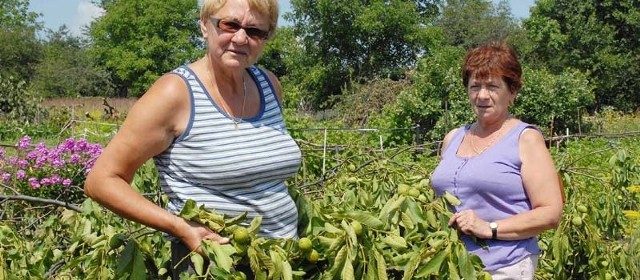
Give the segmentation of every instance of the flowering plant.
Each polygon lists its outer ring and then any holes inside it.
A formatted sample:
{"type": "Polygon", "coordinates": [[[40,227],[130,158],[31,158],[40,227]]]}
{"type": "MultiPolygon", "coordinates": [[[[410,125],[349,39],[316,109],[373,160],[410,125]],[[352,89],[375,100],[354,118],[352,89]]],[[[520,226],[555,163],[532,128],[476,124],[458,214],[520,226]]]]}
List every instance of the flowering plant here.
{"type": "Polygon", "coordinates": [[[102,145],[89,143],[85,138],[76,140],[72,138],[67,139],[56,147],[47,148],[44,141],[32,146],[30,136],[24,136],[15,146],[16,153],[9,154],[4,149],[0,149],[0,182],[17,194],[48,198],[62,199],[68,202],[79,202],[83,197],[81,186],[96,159],[102,152],[102,145]]]}

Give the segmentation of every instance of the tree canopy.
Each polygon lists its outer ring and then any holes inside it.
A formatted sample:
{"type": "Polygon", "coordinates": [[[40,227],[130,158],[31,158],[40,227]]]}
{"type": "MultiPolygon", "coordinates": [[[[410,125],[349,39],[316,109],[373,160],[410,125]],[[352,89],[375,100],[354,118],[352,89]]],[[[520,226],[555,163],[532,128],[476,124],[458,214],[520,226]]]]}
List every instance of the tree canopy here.
{"type": "Polygon", "coordinates": [[[547,67],[556,73],[568,68],[576,68],[588,73],[590,81],[595,84],[596,108],[611,106],[624,111],[636,110],[640,102],[640,79],[636,79],[640,74],[640,2],[633,0],[614,1],[610,0],[590,1],[568,0],[545,0],[536,2],[530,17],[523,22],[533,46],[530,56],[538,63],[547,67]]]}
{"type": "Polygon", "coordinates": [[[195,58],[203,48],[203,43],[198,26],[199,10],[196,0],[105,0],[97,3],[105,12],[104,16],[97,19],[92,23],[89,29],[89,34],[92,40],[91,45],[91,53],[99,65],[103,65],[111,74],[117,89],[117,96],[139,96],[144,93],[154,80],[164,73],[195,58]]]}
{"type": "Polygon", "coordinates": [[[307,75],[306,79],[302,81],[305,89],[315,93],[314,102],[319,108],[332,95],[336,95],[352,81],[359,81],[376,77],[388,77],[397,78],[402,75],[407,68],[415,64],[419,54],[429,46],[430,38],[429,22],[437,10],[436,5],[437,1],[416,1],[396,0],[390,1],[376,0],[372,1],[332,0],[291,0],[293,11],[289,16],[294,25],[295,31],[305,52],[305,57],[299,61],[307,75]]]}
{"type": "Polygon", "coordinates": [[[28,0],[3,0],[0,6],[0,74],[7,76],[15,76],[22,80],[29,80],[33,75],[35,66],[39,60],[41,55],[39,47],[39,43],[36,37],[36,32],[41,26],[37,21],[38,14],[28,11],[28,0]]]}

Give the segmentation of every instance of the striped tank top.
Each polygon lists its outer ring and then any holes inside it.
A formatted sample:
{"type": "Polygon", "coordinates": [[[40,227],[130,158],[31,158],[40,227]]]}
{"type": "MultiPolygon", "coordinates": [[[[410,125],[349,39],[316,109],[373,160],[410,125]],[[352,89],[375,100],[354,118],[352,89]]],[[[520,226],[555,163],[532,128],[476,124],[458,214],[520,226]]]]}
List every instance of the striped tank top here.
{"type": "Polygon", "coordinates": [[[297,234],[297,211],[296,206],[288,191],[284,181],[296,174],[301,162],[301,151],[286,129],[280,105],[271,82],[262,70],[254,66],[247,69],[253,80],[258,86],[261,102],[259,113],[254,118],[245,118],[236,127],[233,120],[213,100],[195,73],[185,65],[170,72],[180,76],[187,84],[191,101],[191,113],[187,128],[165,151],[153,158],[158,171],[160,186],[168,197],[167,210],[174,214],[179,213],[187,199],[195,200],[198,204],[231,216],[236,216],[248,211],[248,220],[243,224],[247,225],[255,216],[263,216],[259,236],[271,238],[295,238],[297,234]]]}

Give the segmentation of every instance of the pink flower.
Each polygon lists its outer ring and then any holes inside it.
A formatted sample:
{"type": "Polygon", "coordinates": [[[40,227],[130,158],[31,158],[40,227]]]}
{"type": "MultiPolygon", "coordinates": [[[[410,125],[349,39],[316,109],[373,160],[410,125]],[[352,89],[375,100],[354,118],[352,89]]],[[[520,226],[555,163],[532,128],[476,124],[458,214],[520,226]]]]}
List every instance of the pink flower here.
{"type": "Polygon", "coordinates": [[[4,182],[8,182],[11,178],[11,174],[7,173],[3,173],[2,175],[2,179],[4,182]]]}
{"type": "Polygon", "coordinates": [[[29,148],[31,144],[31,138],[28,136],[24,136],[17,144],[16,146],[18,150],[25,150],[29,149],[29,148]]]}
{"type": "Polygon", "coordinates": [[[67,178],[68,179],[64,179],[62,182],[62,185],[66,187],[70,186],[72,182],[72,180],[67,178]]]}
{"type": "Polygon", "coordinates": [[[40,187],[40,185],[37,179],[32,177],[31,179],[30,177],[28,181],[29,183],[33,189],[39,189],[40,187]]]}
{"type": "Polygon", "coordinates": [[[16,177],[18,180],[22,180],[22,179],[26,178],[26,172],[23,170],[18,170],[16,173],[16,177]]]}

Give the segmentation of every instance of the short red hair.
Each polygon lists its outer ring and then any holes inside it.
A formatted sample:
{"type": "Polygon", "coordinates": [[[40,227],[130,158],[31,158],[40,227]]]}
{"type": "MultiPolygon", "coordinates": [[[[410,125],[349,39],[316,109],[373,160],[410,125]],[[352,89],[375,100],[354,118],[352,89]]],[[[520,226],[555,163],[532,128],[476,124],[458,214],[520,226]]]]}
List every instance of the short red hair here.
{"type": "Polygon", "coordinates": [[[463,83],[466,89],[470,80],[473,76],[477,79],[486,79],[492,76],[498,76],[502,78],[513,93],[518,92],[522,86],[522,69],[517,57],[515,50],[510,46],[504,43],[493,42],[493,43],[486,44],[473,49],[465,56],[462,73],[463,83]]]}

